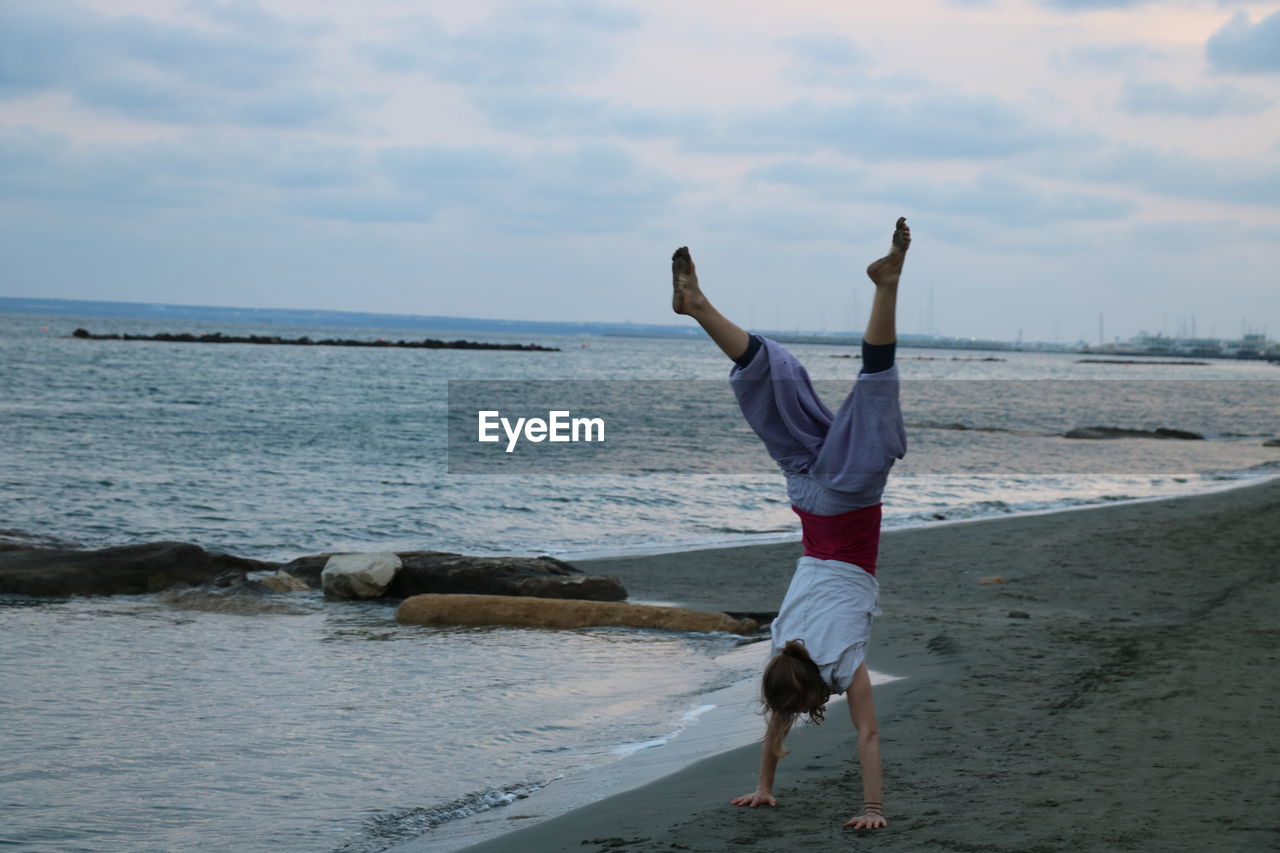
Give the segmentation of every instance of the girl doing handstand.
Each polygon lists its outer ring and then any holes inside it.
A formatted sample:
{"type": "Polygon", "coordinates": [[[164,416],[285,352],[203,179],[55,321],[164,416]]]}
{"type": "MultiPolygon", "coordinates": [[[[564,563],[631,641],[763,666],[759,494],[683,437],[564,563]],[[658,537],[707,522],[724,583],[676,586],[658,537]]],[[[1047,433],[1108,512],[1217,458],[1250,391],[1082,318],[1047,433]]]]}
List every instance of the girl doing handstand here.
{"type": "Polygon", "coordinates": [[[785,755],[784,740],[798,716],[821,722],[828,697],[844,691],[858,742],[864,796],[863,809],[844,826],[870,830],[888,825],[884,816],[879,742],[870,680],[865,661],[871,624],[878,611],[878,586],[875,575],[880,530],[881,498],[891,465],[906,454],[906,437],[898,400],[898,372],[894,362],[897,288],[911,234],[903,218],[898,219],[889,253],[866,268],[876,290],[862,345],[863,367],[851,392],[834,416],[819,399],[801,362],[776,342],[747,332],[720,314],[701,291],[690,254],[683,246],[673,255],[674,311],[693,317],[734,363],[729,380],[744,415],[784,473],[792,508],[801,518],[804,550],[772,628],[772,655],[762,675],[762,697],[768,719],[756,791],[731,801],[740,806],[776,805],[773,788],[778,760],[785,755]]]}

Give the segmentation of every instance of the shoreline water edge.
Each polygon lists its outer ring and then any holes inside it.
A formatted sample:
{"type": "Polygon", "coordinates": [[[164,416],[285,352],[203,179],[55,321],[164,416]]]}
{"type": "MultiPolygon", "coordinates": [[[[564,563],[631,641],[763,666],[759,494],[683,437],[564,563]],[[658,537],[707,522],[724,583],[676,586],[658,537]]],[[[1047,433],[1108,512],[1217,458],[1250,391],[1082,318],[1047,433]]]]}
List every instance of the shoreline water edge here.
{"type": "MultiPolygon", "coordinates": [[[[1270,769],[1280,755],[1280,661],[1272,615],[1280,604],[1280,477],[1195,494],[886,531],[882,544],[884,611],[873,638],[872,667],[903,679],[878,688],[890,826],[874,836],[879,849],[917,851],[1067,849],[1079,850],[1254,851],[1275,843],[1274,807],[1280,786],[1270,769]]],[[[759,719],[751,713],[754,679],[728,688],[672,742],[533,792],[516,807],[491,809],[390,848],[398,853],[593,850],[825,850],[852,840],[842,827],[859,795],[853,729],[838,708],[824,725],[797,730],[779,774],[778,809],[736,809],[727,800],[754,785],[759,719]]],[[[619,576],[635,598],[726,609],[768,610],[781,600],[794,562],[795,542],[580,561],[583,571],[619,576]]]]}

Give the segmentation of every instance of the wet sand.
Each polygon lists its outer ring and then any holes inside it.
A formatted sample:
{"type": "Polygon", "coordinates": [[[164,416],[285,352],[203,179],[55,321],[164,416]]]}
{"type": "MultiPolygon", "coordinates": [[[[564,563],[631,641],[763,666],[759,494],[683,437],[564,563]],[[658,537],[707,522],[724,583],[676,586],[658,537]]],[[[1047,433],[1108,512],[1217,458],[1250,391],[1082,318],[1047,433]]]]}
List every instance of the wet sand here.
{"type": "MultiPolygon", "coordinates": [[[[862,801],[854,733],[842,705],[833,707],[826,724],[794,733],[777,777],[778,808],[736,809],[728,799],[753,789],[759,747],[732,749],[652,783],[473,847],[469,851],[822,851],[865,847],[890,851],[1280,851],[1280,480],[1214,494],[885,533],[880,563],[882,617],[875,626],[870,666],[906,679],[876,688],[884,763],[887,830],[860,832],[841,828],[862,801]]],[[[583,563],[587,572],[617,574],[637,599],[738,611],[769,611],[780,602],[800,546],[789,543],[583,563]]],[[[429,834],[402,849],[430,849],[429,834]]]]}

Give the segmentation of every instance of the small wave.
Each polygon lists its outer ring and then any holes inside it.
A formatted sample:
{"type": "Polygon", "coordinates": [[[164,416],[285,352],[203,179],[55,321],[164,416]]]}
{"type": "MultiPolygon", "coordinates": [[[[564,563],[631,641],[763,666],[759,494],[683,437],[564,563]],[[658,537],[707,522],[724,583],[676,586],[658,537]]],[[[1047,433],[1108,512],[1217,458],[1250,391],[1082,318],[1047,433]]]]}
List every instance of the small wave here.
{"type": "Polygon", "coordinates": [[[973,426],[957,422],[946,422],[921,421],[905,423],[907,429],[925,429],[955,431],[995,432],[1008,433],[1015,431],[1011,429],[1001,427],[981,426],[973,426]]]}
{"type": "Polygon", "coordinates": [[[1126,495],[1106,495],[1091,498],[1071,497],[1047,501],[1032,501],[1010,504],[999,500],[981,501],[934,511],[917,512],[886,519],[886,527],[911,527],[923,522],[971,520],[1013,514],[1059,510],[1116,501],[1133,500],[1136,496],[1126,495]]]}
{"type": "Polygon", "coordinates": [[[794,526],[786,526],[766,528],[743,528],[731,526],[708,526],[707,529],[717,533],[750,535],[757,534],[791,533],[798,529],[794,526]]]}
{"type": "Polygon", "coordinates": [[[682,716],[682,720],[686,723],[692,722],[703,714],[715,709],[717,706],[714,704],[704,704],[687,712],[682,716]]]}
{"type": "Polygon", "coordinates": [[[625,757],[644,750],[662,746],[669,742],[674,734],[646,741],[620,745],[612,750],[613,754],[621,757],[625,757]]]}
{"type": "Polygon", "coordinates": [[[75,543],[49,535],[33,533],[25,530],[0,528],[0,550],[15,550],[29,548],[70,548],[77,547],[75,543]]]}
{"type": "Polygon", "coordinates": [[[699,717],[717,707],[715,704],[702,704],[684,713],[681,718],[681,724],[679,728],[662,736],[644,741],[623,744],[613,748],[612,753],[622,758],[644,750],[660,747],[668,743],[699,717]]]}
{"type": "Polygon", "coordinates": [[[277,594],[264,587],[258,591],[259,584],[248,582],[239,587],[255,587],[251,589],[232,587],[225,590],[216,590],[200,588],[172,588],[156,593],[154,600],[177,609],[205,612],[245,615],[299,615],[309,613],[310,609],[285,599],[283,594],[277,594]]]}
{"type": "MultiPolygon", "coordinates": [[[[896,359],[900,361],[942,361],[965,362],[1004,362],[1008,359],[997,357],[976,357],[954,356],[949,357],[941,356],[913,356],[897,355],[896,359]]],[[[844,359],[861,359],[861,355],[853,354],[832,354],[829,358],[844,359]]]]}
{"type": "Polygon", "coordinates": [[[1251,479],[1273,475],[1280,471],[1280,460],[1269,460],[1257,465],[1242,469],[1209,471],[1204,475],[1207,479],[1217,481],[1230,481],[1251,479]]]}
{"type": "Polygon", "coordinates": [[[334,853],[376,853],[417,837],[445,823],[461,819],[493,809],[503,807],[529,796],[552,781],[528,783],[489,788],[436,806],[401,809],[373,817],[367,822],[364,837],[349,842],[338,848],[334,853]]]}
{"type": "Polygon", "coordinates": [[[20,594],[14,594],[2,593],[0,597],[0,609],[9,608],[16,608],[41,607],[66,604],[70,599],[65,597],[60,598],[41,596],[31,596],[20,594]]]}

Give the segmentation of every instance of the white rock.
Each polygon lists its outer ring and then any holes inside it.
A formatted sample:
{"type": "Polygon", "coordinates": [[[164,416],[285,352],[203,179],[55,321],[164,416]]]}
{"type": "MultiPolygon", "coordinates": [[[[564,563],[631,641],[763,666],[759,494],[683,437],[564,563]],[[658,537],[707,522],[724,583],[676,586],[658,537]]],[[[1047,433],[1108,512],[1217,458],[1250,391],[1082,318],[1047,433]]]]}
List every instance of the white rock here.
{"type": "Polygon", "coordinates": [[[322,585],[326,596],[346,599],[375,597],[381,594],[391,582],[401,566],[401,561],[395,553],[343,554],[330,556],[321,574],[322,585]]]}

